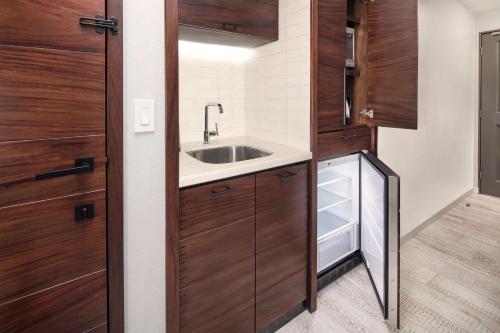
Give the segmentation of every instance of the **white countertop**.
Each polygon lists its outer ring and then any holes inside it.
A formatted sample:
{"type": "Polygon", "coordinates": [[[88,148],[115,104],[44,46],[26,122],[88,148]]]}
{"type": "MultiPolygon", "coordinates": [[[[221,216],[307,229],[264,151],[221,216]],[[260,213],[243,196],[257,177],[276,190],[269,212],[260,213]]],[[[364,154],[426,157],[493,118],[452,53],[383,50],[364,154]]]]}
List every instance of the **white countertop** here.
{"type": "Polygon", "coordinates": [[[287,146],[249,137],[234,137],[236,138],[218,139],[211,138],[210,144],[206,145],[201,142],[182,143],[179,161],[180,163],[180,175],[179,184],[180,188],[251,173],[300,162],[309,160],[313,157],[311,152],[294,148],[287,146]],[[245,145],[265,150],[274,153],[269,156],[240,162],[223,164],[211,164],[202,162],[188,155],[186,152],[199,149],[207,149],[230,145],[245,145]]]}

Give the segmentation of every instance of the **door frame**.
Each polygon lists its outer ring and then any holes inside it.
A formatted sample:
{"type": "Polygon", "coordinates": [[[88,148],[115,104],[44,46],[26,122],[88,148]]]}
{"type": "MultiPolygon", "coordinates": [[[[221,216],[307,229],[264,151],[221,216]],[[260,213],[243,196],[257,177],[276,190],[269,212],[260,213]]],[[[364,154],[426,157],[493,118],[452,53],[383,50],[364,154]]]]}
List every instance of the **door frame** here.
{"type": "Polygon", "coordinates": [[[481,164],[481,158],[482,144],[481,146],[482,128],[481,124],[482,120],[481,114],[482,108],[482,57],[481,53],[482,43],[482,39],[483,35],[500,32],[500,29],[495,29],[493,30],[485,31],[479,33],[478,56],[479,59],[478,64],[478,90],[477,121],[478,130],[477,135],[477,150],[478,148],[477,159],[478,167],[476,176],[478,189],[479,194],[482,194],[481,183],[481,173],[482,169],[481,164]]]}
{"type": "Polygon", "coordinates": [[[123,0],[106,0],[106,17],[117,17],[119,24],[119,35],[113,35],[107,30],[106,47],[106,137],[107,171],[106,181],[107,189],[107,272],[108,298],[108,333],[124,333],[124,249],[123,224],[123,99],[123,0]]]}
{"type": "Polygon", "coordinates": [[[179,232],[179,151],[180,147],[179,118],[179,80],[178,57],[178,0],[165,0],[165,87],[166,109],[165,126],[166,130],[165,143],[166,152],[165,156],[166,198],[166,225],[165,232],[166,246],[165,250],[166,280],[165,296],[166,300],[166,331],[170,333],[180,332],[179,299],[179,254],[178,250],[179,232]]]}

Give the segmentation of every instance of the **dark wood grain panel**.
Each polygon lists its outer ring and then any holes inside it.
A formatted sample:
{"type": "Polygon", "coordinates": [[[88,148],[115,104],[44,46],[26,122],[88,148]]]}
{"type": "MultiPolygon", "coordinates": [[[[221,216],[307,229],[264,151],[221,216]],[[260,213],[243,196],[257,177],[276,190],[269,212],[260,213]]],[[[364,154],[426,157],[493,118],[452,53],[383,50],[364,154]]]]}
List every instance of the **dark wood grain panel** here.
{"type": "Polygon", "coordinates": [[[165,0],[165,8],[169,8],[165,12],[165,72],[165,97],[166,101],[165,116],[165,174],[165,191],[166,195],[165,202],[166,227],[165,232],[166,246],[165,250],[166,282],[165,294],[166,302],[166,332],[173,333],[180,333],[179,280],[179,251],[178,247],[179,235],[179,141],[179,91],[178,32],[178,0],[165,0]]]}
{"type": "Polygon", "coordinates": [[[24,296],[106,268],[106,199],[104,191],[98,192],[0,209],[0,277],[0,304],[24,296]],[[95,208],[95,218],[79,222],[75,222],[75,207],[84,204],[93,204],[95,208]]]}
{"type": "Polygon", "coordinates": [[[256,260],[256,293],[258,294],[270,288],[273,288],[280,284],[291,275],[307,267],[308,243],[308,234],[304,233],[279,246],[257,253],[256,260]]]}
{"type": "Polygon", "coordinates": [[[79,333],[87,331],[100,325],[106,321],[106,272],[102,271],[67,283],[8,303],[0,304],[0,332],[18,333],[31,332],[65,333],[72,332],[79,333]]]}
{"type": "Polygon", "coordinates": [[[29,46],[34,47],[66,49],[104,53],[105,43],[105,35],[97,34],[93,28],[83,27],[79,24],[79,18],[83,16],[94,17],[97,13],[105,14],[105,0],[88,0],[84,1],[78,0],[53,1],[35,0],[0,0],[0,44],[8,44],[29,46]]]}
{"type": "Polygon", "coordinates": [[[180,288],[183,289],[196,282],[202,280],[223,269],[244,259],[255,255],[255,218],[251,217],[235,223],[192,237],[180,242],[179,246],[180,274],[180,288]]]}
{"type": "Polygon", "coordinates": [[[256,0],[252,1],[242,0],[179,0],[179,23],[183,25],[193,26],[232,33],[259,37],[265,39],[274,40],[278,40],[278,19],[279,5],[278,0],[256,0]]]}
{"type": "Polygon", "coordinates": [[[303,269],[287,278],[281,283],[272,288],[257,294],[256,297],[256,331],[258,332],[264,329],[270,324],[296,307],[306,300],[307,296],[307,292],[306,288],[307,284],[307,270],[303,269]]]}
{"type": "Polygon", "coordinates": [[[309,204],[308,195],[308,164],[304,163],[274,170],[263,172],[256,175],[256,252],[258,253],[264,250],[278,246],[299,235],[308,233],[309,212],[308,208],[309,204]],[[296,175],[289,178],[281,179],[279,175],[286,175],[290,173],[296,175]]]}
{"type": "Polygon", "coordinates": [[[346,130],[326,133],[322,133],[318,135],[318,147],[319,151],[318,156],[320,160],[342,156],[358,152],[362,150],[369,150],[371,147],[371,132],[369,127],[359,127],[346,130]]]}
{"type": "Polygon", "coordinates": [[[318,98],[318,128],[319,132],[323,132],[340,128],[344,125],[344,71],[346,63],[346,30],[347,4],[346,0],[318,1],[317,34],[318,80],[317,90],[318,98]]]}
{"type": "Polygon", "coordinates": [[[302,202],[307,201],[308,172],[307,163],[293,165],[258,173],[256,176],[256,194],[257,214],[270,209],[280,209],[285,205],[291,205],[302,202]]]}
{"type": "Polygon", "coordinates": [[[253,256],[220,270],[193,284],[187,288],[180,291],[180,331],[185,332],[236,332],[247,333],[254,332],[255,316],[255,257],[253,256]]]}
{"type": "Polygon", "coordinates": [[[376,126],[417,129],[418,101],[418,0],[403,1],[393,0],[386,0],[372,2],[368,7],[368,37],[367,108],[376,110],[374,119],[367,120],[368,124],[376,126]]]}
{"type": "Polygon", "coordinates": [[[0,46],[0,115],[0,142],[19,140],[23,140],[105,134],[105,56],[100,54],[37,49],[13,46],[0,46]]]}
{"type": "Polygon", "coordinates": [[[107,324],[104,324],[100,326],[93,329],[86,333],[108,333],[108,328],[107,324]]]}
{"type": "Polygon", "coordinates": [[[0,207],[37,200],[41,200],[86,191],[104,189],[106,185],[105,170],[105,137],[101,136],[87,137],[34,141],[8,142],[0,143],[0,207]],[[36,181],[34,177],[36,173],[52,171],[74,167],[75,158],[84,156],[95,156],[94,172],[56,178],[36,181]]]}
{"type": "Polygon", "coordinates": [[[107,180],[107,210],[108,214],[107,225],[108,229],[107,238],[107,246],[108,258],[107,262],[108,282],[108,327],[104,328],[106,332],[113,333],[121,333],[125,331],[124,308],[124,214],[123,210],[124,198],[123,170],[124,166],[123,155],[123,140],[124,136],[123,129],[123,116],[124,112],[123,101],[123,64],[123,0],[106,0],[106,10],[107,16],[117,18],[120,26],[119,33],[114,35],[109,31],[107,32],[106,49],[107,62],[106,67],[106,84],[106,112],[107,122],[106,126],[107,180]]]}
{"type": "Polygon", "coordinates": [[[223,181],[188,189],[184,189],[180,191],[179,216],[179,232],[181,240],[188,237],[237,221],[250,217],[255,215],[255,175],[243,177],[223,181]],[[222,194],[215,196],[213,194],[214,192],[222,194]]]}

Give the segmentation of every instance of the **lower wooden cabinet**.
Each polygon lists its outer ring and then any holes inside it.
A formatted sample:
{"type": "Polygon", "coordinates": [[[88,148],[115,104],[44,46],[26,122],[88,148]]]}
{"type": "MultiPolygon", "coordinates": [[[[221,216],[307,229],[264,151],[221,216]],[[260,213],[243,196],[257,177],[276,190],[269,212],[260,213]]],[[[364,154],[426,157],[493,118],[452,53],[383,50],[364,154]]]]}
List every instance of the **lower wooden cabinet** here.
{"type": "Polygon", "coordinates": [[[253,332],[260,331],[305,301],[307,297],[309,199],[308,192],[308,164],[304,163],[181,190],[179,256],[179,315],[181,332],[253,332]]]}

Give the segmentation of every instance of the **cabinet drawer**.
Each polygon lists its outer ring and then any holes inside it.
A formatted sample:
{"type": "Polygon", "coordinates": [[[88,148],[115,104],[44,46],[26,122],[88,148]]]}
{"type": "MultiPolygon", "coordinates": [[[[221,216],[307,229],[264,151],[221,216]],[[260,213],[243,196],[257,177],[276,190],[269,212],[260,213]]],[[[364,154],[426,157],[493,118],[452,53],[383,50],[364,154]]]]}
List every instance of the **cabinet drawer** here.
{"type": "Polygon", "coordinates": [[[318,134],[318,141],[319,159],[322,160],[324,159],[338,157],[358,152],[362,150],[369,150],[371,145],[371,129],[367,127],[360,127],[362,128],[357,128],[340,131],[318,134]]]}
{"type": "Polygon", "coordinates": [[[185,189],[180,191],[179,216],[179,234],[181,240],[240,220],[255,216],[255,175],[243,177],[223,181],[197,187],[185,189]]]}
{"type": "Polygon", "coordinates": [[[179,246],[180,276],[180,288],[183,289],[197,281],[205,279],[216,272],[224,269],[229,266],[249,257],[254,257],[255,251],[255,219],[253,217],[192,237],[180,242],[179,246]]]}
{"type": "Polygon", "coordinates": [[[18,333],[25,332],[48,332],[53,333],[86,332],[101,325],[106,322],[107,312],[106,271],[99,272],[52,288],[47,289],[35,294],[9,302],[0,305],[0,332],[18,333]]]}
{"type": "Polygon", "coordinates": [[[106,268],[106,206],[105,191],[92,193],[39,202],[0,209],[0,256],[1,260],[0,271],[0,303],[27,295],[106,268]],[[75,221],[75,206],[94,204],[94,218],[78,222],[75,221]]]}
{"type": "Polygon", "coordinates": [[[206,276],[203,280],[199,281],[180,291],[180,320],[181,332],[236,332],[249,333],[254,331],[255,310],[255,258],[253,256],[206,276]]]}
{"type": "Polygon", "coordinates": [[[307,270],[303,269],[287,278],[283,282],[276,286],[256,295],[256,331],[258,332],[265,328],[276,320],[290,311],[307,299],[307,270]]]}
{"type": "Polygon", "coordinates": [[[105,136],[95,136],[94,137],[59,139],[50,140],[11,142],[0,143],[0,207],[13,205],[59,197],[71,194],[104,189],[106,185],[105,174],[105,136]],[[50,179],[35,180],[35,174],[71,168],[75,166],[75,158],[94,156],[94,171],[50,179]]]}
{"type": "Polygon", "coordinates": [[[179,0],[179,23],[183,25],[193,26],[202,28],[257,37],[272,40],[278,40],[278,0],[255,0],[251,1],[245,0],[179,0]]]}

